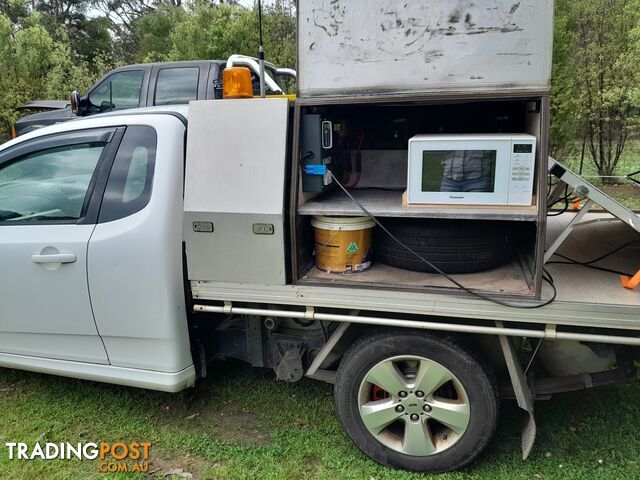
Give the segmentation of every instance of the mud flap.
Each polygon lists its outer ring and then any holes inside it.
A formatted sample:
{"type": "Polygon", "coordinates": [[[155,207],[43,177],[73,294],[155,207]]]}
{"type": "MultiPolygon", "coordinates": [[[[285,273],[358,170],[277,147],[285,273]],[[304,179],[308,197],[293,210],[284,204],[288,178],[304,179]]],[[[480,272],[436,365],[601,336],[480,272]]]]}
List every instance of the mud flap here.
{"type": "MultiPolygon", "coordinates": [[[[512,338],[502,335],[498,335],[518,406],[528,414],[528,419],[522,431],[521,439],[523,460],[527,459],[534,445],[537,430],[534,413],[534,406],[535,396],[526,379],[523,368],[518,358],[516,349],[513,344],[512,338]]],[[[503,328],[502,322],[496,322],[497,326],[503,328]]]]}

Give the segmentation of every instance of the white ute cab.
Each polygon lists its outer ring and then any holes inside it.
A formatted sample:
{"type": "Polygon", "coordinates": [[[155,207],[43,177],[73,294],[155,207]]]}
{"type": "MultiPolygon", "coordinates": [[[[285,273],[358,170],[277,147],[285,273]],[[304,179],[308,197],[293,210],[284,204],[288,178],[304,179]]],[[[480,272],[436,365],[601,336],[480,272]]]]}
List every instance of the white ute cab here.
{"type": "Polygon", "coordinates": [[[3,272],[0,278],[0,365],[75,377],[175,392],[195,383],[195,372],[189,346],[182,263],[182,208],[185,119],[187,106],[145,114],[126,112],[66,123],[38,130],[0,146],[0,264],[3,272]]]}

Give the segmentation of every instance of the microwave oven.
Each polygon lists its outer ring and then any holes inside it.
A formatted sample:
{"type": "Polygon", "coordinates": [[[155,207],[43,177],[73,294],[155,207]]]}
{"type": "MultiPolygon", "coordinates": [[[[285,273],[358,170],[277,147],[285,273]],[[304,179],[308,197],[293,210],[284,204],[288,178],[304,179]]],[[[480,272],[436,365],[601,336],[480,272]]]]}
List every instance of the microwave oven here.
{"type": "Polygon", "coordinates": [[[535,169],[536,137],[526,134],[432,134],[414,136],[409,140],[408,151],[408,173],[407,204],[499,205],[514,206],[531,205],[533,184],[535,169]]]}

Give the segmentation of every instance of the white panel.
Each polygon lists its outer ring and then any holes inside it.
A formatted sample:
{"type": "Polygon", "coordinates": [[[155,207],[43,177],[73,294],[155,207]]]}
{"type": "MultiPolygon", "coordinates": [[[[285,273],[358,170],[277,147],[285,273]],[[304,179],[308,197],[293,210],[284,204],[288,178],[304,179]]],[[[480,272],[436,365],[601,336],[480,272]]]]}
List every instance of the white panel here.
{"type": "Polygon", "coordinates": [[[283,214],[284,173],[286,154],[288,99],[242,99],[218,101],[196,101],[190,103],[185,193],[185,211],[199,212],[283,214]]]}
{"type": "MultiPolygon", "coordinates": [[[[58,359],[107,365],[108,361],[104,347],[100,338],[95,331],[95,334],[53,333],[49,332],[41,333],[28,332],[24,333],[18,333],[2,331],[0,335],[0,352],[19,355],[26,355],[51,359],[58,359]]],[[[83,326],[78,324],[78,331],[83,331],[83,326]]],[[[51,304],[52,312],[55,305],[51,304]]],[[[40,318],[45,322],[45,317],[40,318]]]]}
{"type": "Polygon", "coordinates": [[[184,236],[186,247],[188,277],[192,280],[231,281],[280,285],[286,283],[284,240],[284,185],[287,155],[288,100],[284,99],[245,99],[241,100],[203,101],[190,103],[186,167],[184,236]],[[209,225],[209,231],[203,230],[197,225],[209,225]],[[271,229],[267,234],[260,231],[262,227],[271,229]]]}
{"type": "Polygon", "coordinates": [[[428,1],[402,0],[300,0],[299,5],[298,83],[300,96],[379,93],[485,90],[547,90],[550,82],[553,23],[553,0],[432,0],[428,1]]]}

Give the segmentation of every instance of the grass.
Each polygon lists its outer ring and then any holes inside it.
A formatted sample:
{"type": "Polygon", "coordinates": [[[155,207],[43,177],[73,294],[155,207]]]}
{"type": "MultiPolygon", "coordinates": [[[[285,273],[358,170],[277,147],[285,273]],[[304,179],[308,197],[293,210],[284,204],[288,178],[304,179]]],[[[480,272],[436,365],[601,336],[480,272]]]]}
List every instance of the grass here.
{"type": "MultiPolygon", "coordinates": [[[[627,207],[634,210],[640,210],[640,185],[626,178],[621,178],[615,179],[616,184],[612,185],[603,185],[602,180],[598,178],[587,178],[587,180],[599,187],[606,193],[627,207]]],[[[619,163],[617,167],[617,175],[624,176],[640,170],[640,140],[628,142],[619,163]]],[[[562,157],[556,159],[577,173],[579,171],[581,146],[577,145],[574,149],[562,157]]],[[[587,150],[585,153],[582,175],[589,177],[597,177],[598,173],[587,150]]],[[[556,204],[554,208],[560,208],[564,205],[556,204]]],[[[640,174],[633,177],[640,181],[640,174]]]]}
{"type": "MultiPolygon", "coordinates": [[[[151,454],[155,464],[151,477],[161,479],[172,469],[181,469],[197,479],[424,479],[428,476],[396,471],[376,464],[361,453],[344,434],[333,410],[332,386],[306,379],[296,385],[276,382],[273,372],[253,369],[238,362],[215,364],[211,376],[185,392],[168,394],[10,370],[0,370],[0,477],[6,479],[150,478],[146,476],[107,474],[100,478],[97,461],[9,461],[4,443],[10,441],[37,442],[152,441],[151,454]]],[[[525,418],[514,402],[503,402],[501,419],[496,436],[488,452],[480,461],[464,471],[441,475],[437,479],[629,479],[640,478],[640,385],[633,383],[557,396],[548,401],[537,403],[538,439],[531,458],[524,463],[520,457],[520,428],[525,418]]]]}

